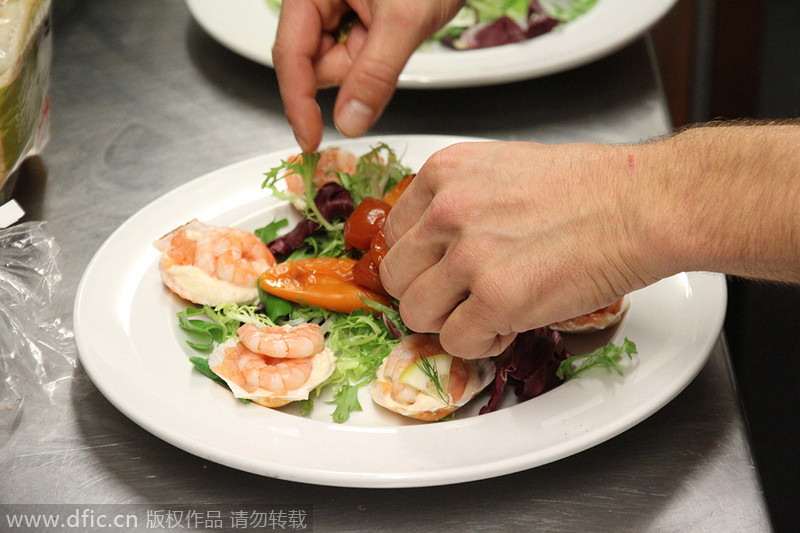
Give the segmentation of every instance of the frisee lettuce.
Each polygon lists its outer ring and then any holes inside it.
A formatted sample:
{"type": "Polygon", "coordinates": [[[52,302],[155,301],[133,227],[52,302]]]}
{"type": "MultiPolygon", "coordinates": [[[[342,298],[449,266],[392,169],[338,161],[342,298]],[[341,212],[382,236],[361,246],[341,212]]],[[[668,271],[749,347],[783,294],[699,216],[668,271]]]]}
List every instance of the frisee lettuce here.
{"type": "Polygon", "coordinates": [[[555,376],[562,380],[568,381],[577,377],[589,370],[593,368],[604,368],[615,371],[620,375],[624,375],[620,363],[624,354],[630,359],[638,352],[635,343],[631,341],[626,337],[620,346],[610,343],[597,349],[589,354],[578,355],[574,355],[561,362],[555,376]]]}
{"type": "Polygon", "coordinates": [[[350,414],[354,411],[362,411],[363,409],[358,399],[358,392],[360,388],[369,383],[369,381],[365,380],[355,385],[342,384],[335,394],[333,400],[327,403],[337,405],[332,415],[333,422],[342,423],[349,419],[350,414]]]}
{"type": "Polygon", "coordinates": [[[244,305],[239,305],[232,303],[226,303],[212,308],[206,305],[201,308],[187,307],[177,314],[179,327],[188,333],[191,340],[187,340],[187,344],[194,349],[204,353],[211,350],[215,343],[221,343],[230,338],[237,336],[236,330],[244,323],[251,323],[264,326],[275,326],[274,322],[265,315],[256,312],[256,306],[244,305]],[[198,319],[193,317],[203,317],[198,319]]]}
{"type": "Polygon", "coordinates": [[[381,198],[397,183],[410,173],[410,169],[402,165],[396,153],[386,143],[379,143],[368,152],[359,157],[354,174],[338,173],[338,177],[343,187],[349,191],[356,206],[366,197],[381,198]]]}
{"type": "Polygon", "coordinates": [[[286,259],[286,261],[310,258],[331,257],[342,257],[346,255],[345,242],[343,228],[343,224],[334,224],[331,230],[320,231],[312,234],[304,240],[307,245],[292,252],[286,259]]]}
{"type": "Polygon", "coordinates": [[[306,208],[305,217],[316,222],[328,231],[333,230],[334,226],[321,214],[314,200],[317,190],[313,180],[320,157],[320,153],[303,152],[300,156],[293,161],[282,160],[279,166],[274,167],[264,174],[265,178],[262,184],[262,188],[269,188],[274,196],[280,199],[289,200],[300,198],[304,200],[306,208]],[[277,185],[287,173],[297,174],[303,179],[304,191],[302,195],[296,195],[280,189],[277,185]]]}
{"type": "Polygon", "coordinates": [[[357,397],[358,389],[371,383],[375,378],[377,369],[398,342],[391,334],[386,326],[380,318],[366,311],[356,311],[348,315],[339,314],[331,326],[327,343],[337,357],[334,373],[322,386],[332,386],[334,393],[332,404],[337,405],[332,419],[339,423],[346,421],[353,410],[362,410],[357,397]]]}

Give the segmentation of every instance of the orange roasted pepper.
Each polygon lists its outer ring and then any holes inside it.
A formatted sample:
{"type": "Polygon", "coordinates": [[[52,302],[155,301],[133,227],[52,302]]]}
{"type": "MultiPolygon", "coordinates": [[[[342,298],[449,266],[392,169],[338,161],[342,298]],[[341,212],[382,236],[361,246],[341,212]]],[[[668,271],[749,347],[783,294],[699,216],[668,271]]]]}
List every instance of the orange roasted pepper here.
{"type": "Polygon", "coordinates": [[[263,272],[259,277],[259,286],[266,292],[283,299],[304,305],[311,305],[346,314],[359,309],[370,310],[361,299],[366,298],[385,305],[389,305],[389,299],[385,296],[358,285],[353,280],[353,271],[356,261],[348,258],[311,258],[280,263],[263,272]]]}
{"type": "Polygon", "coordinates": [[[382,201],[392,206],[396,203],[399,198],[405,191],[415,176],[415,174],[409,174],[400,181],[391,189],[390,189],[382,199],[382,201]]]}

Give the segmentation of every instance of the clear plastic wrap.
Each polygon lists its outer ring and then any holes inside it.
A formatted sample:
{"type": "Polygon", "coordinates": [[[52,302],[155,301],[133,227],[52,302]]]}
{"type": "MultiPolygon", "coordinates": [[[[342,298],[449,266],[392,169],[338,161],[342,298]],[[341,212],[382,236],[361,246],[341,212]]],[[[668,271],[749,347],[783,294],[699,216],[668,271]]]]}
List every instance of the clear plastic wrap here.
{"type": "Polygon", "coordinates": [[[49,138],[49,100],[48,93],[50,68],[52,52],[51,33],[49,24],[50,0],[0,0],[0,203],[3,199],[2,192],[7,181],[25,158],[40,153],[49,138]]]}
{"type": "Polygon", "coordinates": [[[0,230],[0,449],[13,432],[23,405],[31,400],[53,402],[55,388],[60,381],[70,379],[76,364],[76,352],[71,327],[64,324],[64,317],[58,315],[52,304],[58,293],[61,277],[57,262],[59,248],[47,230],[45,222],[28,222],[0,230]]]}

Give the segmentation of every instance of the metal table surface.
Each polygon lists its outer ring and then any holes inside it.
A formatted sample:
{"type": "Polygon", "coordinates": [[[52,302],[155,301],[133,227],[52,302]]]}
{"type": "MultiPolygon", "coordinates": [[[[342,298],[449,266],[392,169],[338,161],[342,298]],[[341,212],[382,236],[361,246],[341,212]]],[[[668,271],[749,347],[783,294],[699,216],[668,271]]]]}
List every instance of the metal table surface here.
{"type": "MultiPolygon", "coordinates": [[[[80,367],[56,391],[56,404],[29,404],[8,443],[0,451],[0,503],[5,504],[279,504],[287,502],[313,506],[313,528],[318,531],[514,531],[766,531],[770,528],[724,343],[721,339],[703,371],[675,400],[636,427],[592,449],[545,466],[493,479],[448,486],[413,489],[350,489],[308,485],[260,477],[211,463],[160,441],[118,412],[97,390],[80,367]]],[[[227,164],[295,144],[284,118],[273,71],[229,52],[203,33],[180,1],[99,2],[87,0],[59,0],[54,7],[54,62],[52,72],[52,137],[39,165],[27,165],[14,193],[32,220],[46,220],[62,251],[63,285],[55,304],[69,324],[72,302],[82,271],[105,238],[131,214],[174,187],[227,164]]],[[[373,133],[439,133],[555,143],[571,141],[631,142],[667,132],[669,125],[665,102],[647,40],[642,40],[605,59],[570,72],[503,86],[455,90],[398,92],[373,133]]],[[[320,103],[328,123],[325,140],[340,137],[329,124],[334,92],[323,92],[320,103]]]]}

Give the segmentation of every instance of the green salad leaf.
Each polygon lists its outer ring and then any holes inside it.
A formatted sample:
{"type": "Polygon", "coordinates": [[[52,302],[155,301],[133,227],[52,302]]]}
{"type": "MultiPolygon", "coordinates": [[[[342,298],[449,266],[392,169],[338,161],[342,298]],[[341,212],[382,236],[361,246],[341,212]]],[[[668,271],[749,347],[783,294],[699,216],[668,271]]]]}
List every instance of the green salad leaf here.
{"type": "Polygon", "coordinates": [[[398,341],[393,338],[387,327],[380,318],[364,311],[356,311],[348,315],[338,314],[331,323],[327,344],[333,351],[337,358],[334,373],[322,386],[333,386],[334,395],[332,403],[337,406],[332,419],[337,422],[345,422],[353,410],[362,410],[357,398],[358,389],[371,383],[375,377],[377,369],[398,341]]]}
{"type": "Polygon", "coordinates": [[[227,303],[212,308],[206,305],[201,308],[187,307],[177,314],[179,327],[186,331],[191,340],[187,340],[188,345],[201,352],[207,352],[211,350],[215,343],[221,343],[230,338],[237,336],[237,329],[244,323],[251,323],[268,326],[275,326],[274,322],[265,315],[256,312],[256,306],[242,305],[227,303]],[[191,317],[203,317],[197,319],[191,317]]]}
{"type": "Polygon", "coordinates": [[[288,219],[280,219],[272,222],[261,228],[254,230],[254,234],[265,244],[268,244],[277,238],[280,230],[288,225],[288,219]]]}
{"type": "Polygon", "coordinates": [[[526,21],[530,4],[530,0],[467,0],[467,6],[475,10],[479,24],[489,24],[502,17],[505,16],[521,24],[526,21]]]}
{"type": "Polygon", "coordinates": [[[575,378],[587,371],[593,368],[604,368],[615,371],[621,375],[623,374],[620,364],[623,355],[627,355],[628,359],[632,359],[634,355],[638,353],[635,343],[626,338],[620,346],[610,343],[597,349],[589,354],[571,356],[561,362],[555,375],[560,379],[567,381],[575,378]]]}
{"type": "Polygon", "coordinates": [[[570,22],[586,13],[596,4],[597,0],[541,0],[542,7],[548,15],[562,22],[570,22]]]}
{"type": "MultiPolygon", "coordinates": [[[[208,358],[196,356],[193,356],[188,359],[200,373],[214,381],[220,385],[230,390],[230,388],[227,383],[212,370],[209,365],[208,358]]],[[[243,403],[250,403],[251,400],[244,398],[237,398],[243,403]]]]}
{"type": "Polygon", "coordinates": [[[306,245],[293,251],[285,260],[295,260],[319,257],[342,257],[346,255],[345,242],[342,222],[334,225],[331,230],[317,231],[305,239],[306,245]]]}
{"type": "Polygon", "coordinates": [[[407,175],[411,172],[408,168],[402,165],[396,153],[386,143],[380,143],[359,158],[353,175],[338,172],[338,177],[343,187],[349,191],[356,206],[366,197],[380,198],[407,175]]]}
{"type": "Polygon", "coordinates": [[[220,377],[215,373],[211,369],[207,358],[203,357],[195,356],[190,357],[190,361],[200,373],[211,379],[221,385],[227,388],[228,386],[226,382],[220,377]]]}
{"type": "Polygon", "coordinates": [[[337,423],[341,423],[345,422],[353,411],[362,411],[363,409],[358,399],[358,393],[359,389],[369,383],[367,379],[355,385],[344,384],[340,387],[334,396],[333,400],[329,403],[337,405],[332,415],[332,419],[337,423]]]}
{"type": "Polygon", "coordinates": [[[264,312],[270,320],[274,322],[282,318],[289,316],[295,308],[295,304],[276,296],[266,292],[260,287],[258,287],[259,298],[264,307],[264,312]]]}
{"type": "Polygon", "coordinates": [[[304,200],[306,207],[305,217],[316,222],[330,232],[335,227],[321,214],[314,200],[316,193],[316,187],[313,181],[314,176],[320,157],[320,152],[304,152],[293,161],[282,160],[280,164],[268,171],[262,184],[262,188],[269,188],[274,196],[280,199],[293,200],[300,197],[304,200]],[[301,176],[304,184],[304,195],[295,195],[281,190],[277,184],[283,179],[286,173],[293,173],[301,176]]]}

